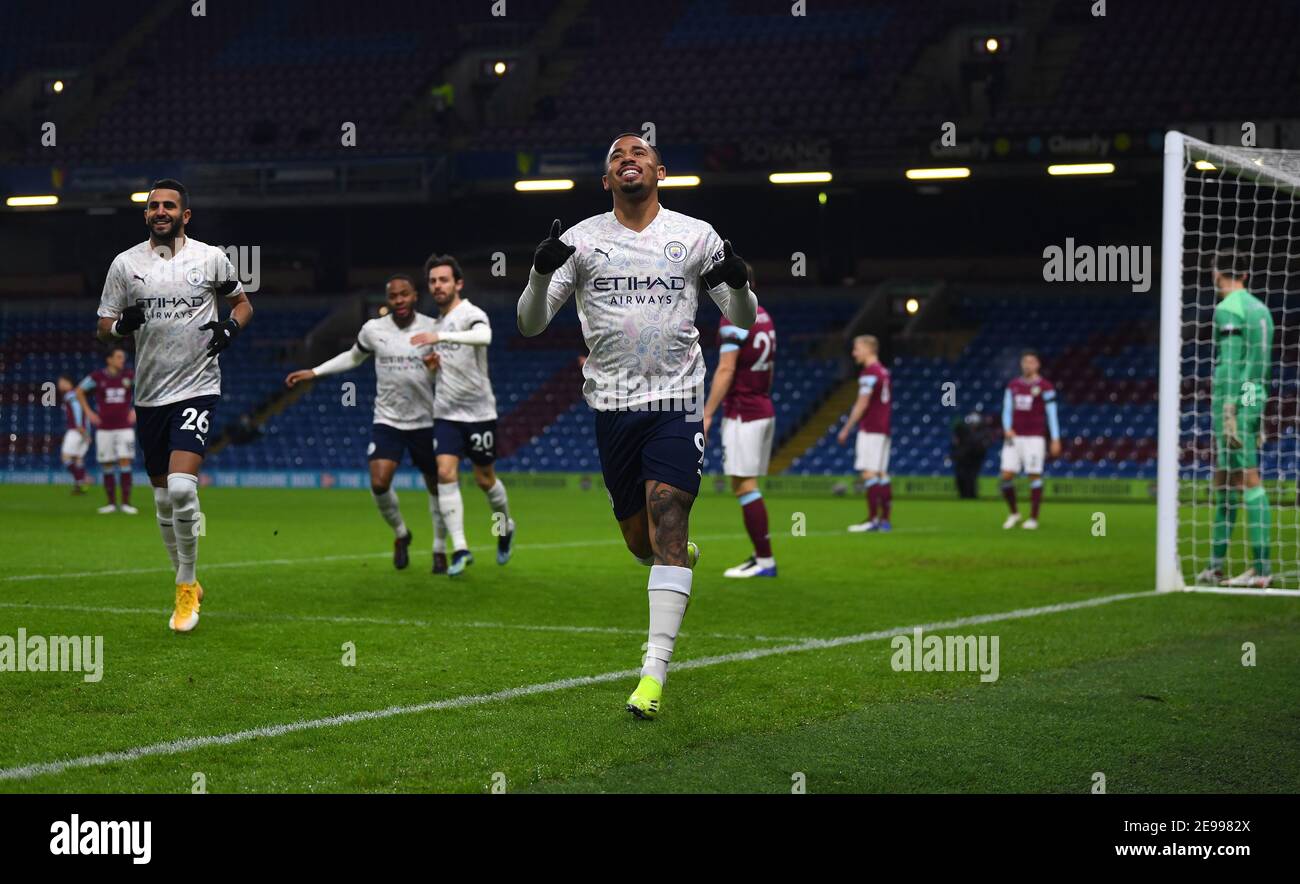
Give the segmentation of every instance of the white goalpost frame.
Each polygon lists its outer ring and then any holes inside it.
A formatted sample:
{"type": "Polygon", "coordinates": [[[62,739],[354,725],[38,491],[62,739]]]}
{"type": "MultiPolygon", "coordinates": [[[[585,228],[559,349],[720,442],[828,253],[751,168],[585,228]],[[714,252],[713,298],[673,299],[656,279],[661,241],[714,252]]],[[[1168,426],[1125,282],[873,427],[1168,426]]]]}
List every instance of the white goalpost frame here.
{"type": "MultiPolygon", "coordinates": [[[[1168,131],[1164,142],[1160,317],[1157,491],[1156,590],[1164,592],[1180,591],[1241,595],[1300,596],[1298,589],[1241,589],[1194,586],[1183,578],[1179,551],[1180,487],[1179,457],[1181,444],[1180,438],[1184,289],[1183,253],[1185,229],[1186,169],[1189,161],[1188,147],[1202,146],[1214,152],[1214,161],[1221,162],[1220,151],[1181,132],[1168,131]]],[[[1245,177],[1256,177],[1248,171],[1245,177]]]]}

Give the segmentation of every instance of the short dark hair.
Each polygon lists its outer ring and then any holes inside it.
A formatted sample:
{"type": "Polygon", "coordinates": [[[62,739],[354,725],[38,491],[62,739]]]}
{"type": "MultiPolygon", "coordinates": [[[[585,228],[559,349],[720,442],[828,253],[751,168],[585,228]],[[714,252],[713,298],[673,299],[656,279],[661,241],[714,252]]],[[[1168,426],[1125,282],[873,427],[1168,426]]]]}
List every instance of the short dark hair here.
{"type": "Polygon", "coordinates": [[[625,137],[635,137],[645,142],[651,149],[655,157],[657,164],[663,165],[662,156],[657,146],[646,139],[643,135],[633,132],[626,132],[618,135],[611,141],[607,154],[606,161],[608,165],[608,157],[617,141],[625,137]]]}
{"type": "Polygon", "coordinates": [[[385,281],[385,287],[394,280],[401,280],[406,281],[418,294],[419,288],[415,280],[411,274],[400,272],[391,274],[385,281]]]}
{"type": "Polygon", "coordinates": [[[1042,361],[1041,355],[1038,350],[1030,348],[1022,350],[1020,358],[1022,359],[1027,356],[1032,356],[1041,363],[1042,361]]]}
{"type": "Polygon", "coordinates": [[[175,190],[180,196],[181,201],[180,203],[182,211],[189,208],[189,201],[188,190],[180,181],[170,178],[163,178],[155,181],[151,186],[149,192],[150,194],[157,189],[168,189],[175,190]]]}
{"type": "Polygon", "coordinates": [[[1216,256],[1214,264],[1214,270],[1219,273],[1233,278],[1242,279],[1249,277],[1251,266],[1251,260],[1249,255],[1235,250],[1220,251],[1216,256]]]}
{"type": "Polygon", "coordinates": [[[110,345],[103,351],[103,357],[105,361],[115,353],[119,351],[126,353],[126,347],[119,345],[110,345]]]}
{"type": "Polygon", "coordinates": [[[67,380],[71,384],[75,386],[75,382],[72,376],[66,373],[62,373],[58,375],[56,380],[67,380]]]}
{"type": "Polygon", "coordinates": [[[453,256],[449,254],[444,254],[434,253],[429,256],[424,265],[424,277],[425,283],[427,286],[429,271],[435,267],[442,266],[448,266],[451,268],[454,280],[459,281],[463,280],[463,273],[460,265],[457,259],[453,256]]]}

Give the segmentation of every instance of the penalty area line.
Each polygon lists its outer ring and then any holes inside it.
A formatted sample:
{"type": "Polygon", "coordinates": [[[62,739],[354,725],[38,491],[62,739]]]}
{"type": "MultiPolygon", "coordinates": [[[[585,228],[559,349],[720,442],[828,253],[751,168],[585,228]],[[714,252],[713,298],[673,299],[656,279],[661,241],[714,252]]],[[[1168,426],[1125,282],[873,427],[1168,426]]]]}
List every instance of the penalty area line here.
{"type": "MultiPolygon", "coordinates": [[[[615,627],[554,624],[535,624],[475,621],[443,621],[339,615],[293,615],[274,612],[262,613],[218,610],[206,613],[201,616],[260,622],[308,622],[338,625],[365,625],[424,628],[532,631],[583,634],[634,635],[645,636],[645,630],[615,627]]],[[[169,608],[151,608],[0,602],[0,609],[9,609],[158,617],[167,616],[169,608]]],[[[682,631],[678,636],[743,641],[791,642],[808,641],[808,637],[757,634],[701,633],[682,631]]]]}
{"type": "MultiPolygon", "coordinates": [[[[201,562],[201,570],[248,568],[252,567],[308,565],[325,562],[336,562],[391,557],[391,551],[317,556],[298,558],[277,558],[228,562],[201,562]]],[[[174,571],[164,566],[155,567],[69,572],[48,572],[0,577],[0,583],[5,583],[169,573],[174,571]]],[[[548,550],[617,545],[624,545],[623,538],[599,538],[589,540],[523,544],[516,544],[514,550],[548,550]]],[[[748,538],[743,532],[696,536],[691,539],[707,542],[748,538]]],[[[809,531],[803,536],[818,537],[840,536],[845,531],[809,531]]],[[[496,544],[486,545],[470,545],[469,550],[476,552],[495,552],[496,544]]],[[[917,528],[916,533],[928,533],[917,528]]]]}
{"type": "MultiPolygon", "coordinates": [[[[260,727],[223,734],[186,738],[98,754],[0,769],[0,780],[27,780],[40,776],[58,774],[70,770],[133,762],[144,758],[173,755],[215,746],[226,746],[258,739],[434,711],[464,708],[632,678],[639,675],[640,669],[627,669],[510,688],[492,693],[476,694],[410,705],[398,705],[376,710],[355,712],[260,727]]],[[[1127,600],[1151,597],[1164,594],[1154,590],[1089,598],[1083,600],[952,619],[824,639],[811,639],[800,642],[685,660],[672,665],[673,671],[699,669],[727,663],[751,661],[769,657],[848,646],[910,634],[915,629],[932,632],[988,623],[1022,619],[1096,607],[1127,600]]]]}

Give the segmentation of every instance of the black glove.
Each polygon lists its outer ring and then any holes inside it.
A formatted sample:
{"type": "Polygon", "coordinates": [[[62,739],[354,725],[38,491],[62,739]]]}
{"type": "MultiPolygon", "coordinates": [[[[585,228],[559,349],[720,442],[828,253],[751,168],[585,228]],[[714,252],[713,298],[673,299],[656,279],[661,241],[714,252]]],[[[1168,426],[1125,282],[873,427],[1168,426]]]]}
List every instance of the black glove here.
{"type": "Polygon", "coordinates": [[[711,289],[725,281],[730,288],[740,289],[748,284],[748,273],[746,265],[743,259],[734,253],[730,241],[724,239],[723,248],[724,256],[722,260],[712,266],[703,276],[707,287],[711,289]]]}
{"type": "Polygon", "coordinates": [[[548,275],[552,273],[568,260],[576,252],[576,247],[565,243],[560,240],[561,230],[561,223],[559,219],[555,219],[548,237],[540,243],[535,252],[534,261],[534,267],[538,273],[548,275]]]}
{"type": "Polygon", "coordinates": [[[213,331],[213,336],[207,348],[207,356],[214,356],[226,349],[232,342],[241,330],[240,324],[231,317],[223,321],[211,321],[200,326],[200,330],[209,330],[213,331]]]}
{"type": "Polygon", "coordinates": [[[125,308],[113,326],[114,333],[120,337],[124,337],[132,333],[147,322],[143,306],[136,304],[125,308]]]}
{"type": "Polygon", "coordinates": [[[215,284],[214,289],[217,295],[224,296],[229,296],[235,289],[239,285],[239,281],[235,279],[229,279],[215,284]]]}

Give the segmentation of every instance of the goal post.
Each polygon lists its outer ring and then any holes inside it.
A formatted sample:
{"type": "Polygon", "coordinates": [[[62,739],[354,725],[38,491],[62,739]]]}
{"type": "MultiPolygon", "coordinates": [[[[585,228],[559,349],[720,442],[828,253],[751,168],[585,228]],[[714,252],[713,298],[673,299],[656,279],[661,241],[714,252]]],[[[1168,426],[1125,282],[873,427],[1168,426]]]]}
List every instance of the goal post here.
{"type": "Polygon", "coordinates": [[[1300,308],[1300,151],[1213,145],[1171,130],[1164,142],[1158,426],[1156,589],[1300,596],[1300,507],[1297,498],[1297,434],[1300,430],[1300,341],[1293,316],[1300,308]],[[1263,307],[1217,283],[1215,273],[1232,260],[1247,268],[1245,288],[1263,307]],[[1223,585],[1231,577],[1269,572],[1268,586],[1238,587],[1223,585]],[[1241,430],[1224,436],[1226,401],[1241,430]],[[1225,353],[1250,354],[1218,365],[1221,339],[1225,353]],[[1245,392],[1240,396],[1224,393],[1239,382],[1245,392]],[[1215,317],[1222,297],[1225,309],[1215,317]]]}

